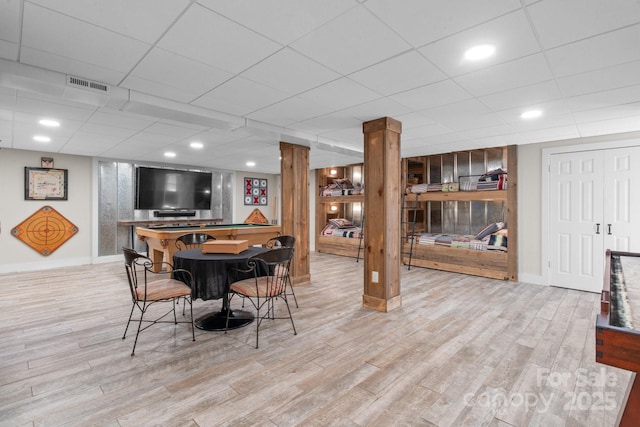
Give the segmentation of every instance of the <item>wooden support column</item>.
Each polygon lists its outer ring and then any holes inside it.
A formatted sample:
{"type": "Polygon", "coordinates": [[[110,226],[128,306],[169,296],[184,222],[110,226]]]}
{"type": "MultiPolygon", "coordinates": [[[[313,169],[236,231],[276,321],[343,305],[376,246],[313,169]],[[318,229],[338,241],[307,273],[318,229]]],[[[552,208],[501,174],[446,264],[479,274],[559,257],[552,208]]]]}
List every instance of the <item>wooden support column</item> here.
{"type": "Polygon", "coordinates": [[[400,227],[401,181],[400,144],[401,122],[387,117],[363,123],[364,142],[365,214],[364,237],[365,242],[364,261],[364,284],[363,305],[368,308],[388,312],[401,306],[400,283],[400,227]]]}
{"type": "Polygon", "coordinates": [[[281,227],[282,235],[293,235],[296,239],[296,244],[290,272],[293,285],[310,283],[310,254],[309,225],[309,147],[284,142],[280,142],[281,162],[281,194],[282,198],[281,227]]]}

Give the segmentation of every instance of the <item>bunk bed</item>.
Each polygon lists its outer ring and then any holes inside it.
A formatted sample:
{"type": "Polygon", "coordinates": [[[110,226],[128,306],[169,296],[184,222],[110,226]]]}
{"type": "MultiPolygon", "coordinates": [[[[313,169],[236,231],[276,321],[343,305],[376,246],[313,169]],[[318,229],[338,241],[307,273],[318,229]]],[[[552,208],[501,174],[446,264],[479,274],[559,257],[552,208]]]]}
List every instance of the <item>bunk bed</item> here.
{"type": "MultiPolygon", "coordinates": [[[[410,170],[409,159],[405,159],[403,176],[406,177],[404,203],[413,204],[413,208],[403,207],[403,224],[402,261],[406,265],[449,271],[503,280],[517,281],[517,155],[515,146],[504,147],[504,161],[506,168],[492,169],[470,180],[460,177],[456,182],[427,184],[420,182],[430,172],[425,170],[415,174],[410,170]],[[500,222],[484,223],[480,230],[472,230],[476,235],[465,235],[429,232],[428,215],[423,219],[425,227],[416,232],[412,231],[412,221],[410,217],[414,212],[427,204],[442,202],[504,202],[504,217],[500,222]]],[[[425,157],[418,159],[428,164],[425,157]]]]}

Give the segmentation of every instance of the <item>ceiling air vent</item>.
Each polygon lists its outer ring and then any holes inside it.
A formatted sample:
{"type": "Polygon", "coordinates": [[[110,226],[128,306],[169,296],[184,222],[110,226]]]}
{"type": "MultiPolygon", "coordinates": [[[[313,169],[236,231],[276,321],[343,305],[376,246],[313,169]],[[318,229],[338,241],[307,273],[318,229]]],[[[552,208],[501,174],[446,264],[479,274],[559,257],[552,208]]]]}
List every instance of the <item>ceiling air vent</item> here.
{"type": "Polygon", "coordinates": [[[77,77],[71,76],[67,76],[67,85],[70,86],[76,87],[93,90],[104,93],[109,93],[109,85],[103,83],[92,81],[85,79],[77,77]]]}

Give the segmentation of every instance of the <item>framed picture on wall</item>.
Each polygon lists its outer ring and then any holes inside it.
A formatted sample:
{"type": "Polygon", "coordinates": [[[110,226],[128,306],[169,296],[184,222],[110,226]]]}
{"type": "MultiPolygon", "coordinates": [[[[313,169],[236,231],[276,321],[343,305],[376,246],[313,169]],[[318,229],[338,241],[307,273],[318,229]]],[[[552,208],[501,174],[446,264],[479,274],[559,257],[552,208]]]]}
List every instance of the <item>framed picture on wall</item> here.
{"type": "Polygon", "coordinates": [[[67,190],[68,180],[68,171],[64,169],[29,167],[25,167],[25,200],[67,200],[68,194],[67,190]]]}

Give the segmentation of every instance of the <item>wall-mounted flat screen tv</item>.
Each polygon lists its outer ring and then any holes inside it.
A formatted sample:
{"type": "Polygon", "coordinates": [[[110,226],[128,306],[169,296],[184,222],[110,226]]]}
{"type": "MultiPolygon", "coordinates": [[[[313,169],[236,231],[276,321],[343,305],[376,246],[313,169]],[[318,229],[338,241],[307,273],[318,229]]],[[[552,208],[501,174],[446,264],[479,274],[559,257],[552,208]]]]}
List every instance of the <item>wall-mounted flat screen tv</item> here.
{"type": "Polygon", "coordinates": [[[136,166],[135,209],[148,210],[154,209],[163,210],[211,210],[212,173],[171,169],[136,166]]]}

